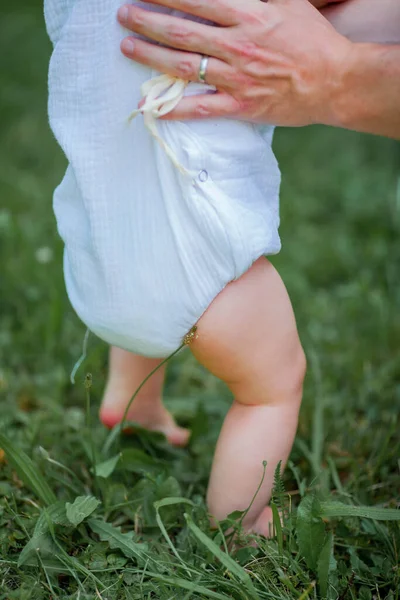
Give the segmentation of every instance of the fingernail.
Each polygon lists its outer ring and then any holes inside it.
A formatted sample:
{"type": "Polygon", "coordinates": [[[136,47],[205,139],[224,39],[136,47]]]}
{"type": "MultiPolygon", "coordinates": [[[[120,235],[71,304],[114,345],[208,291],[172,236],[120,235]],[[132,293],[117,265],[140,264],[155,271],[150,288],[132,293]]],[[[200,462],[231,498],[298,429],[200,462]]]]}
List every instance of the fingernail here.
{"type": "Polygon", "coordinates": [[[121,45],[121,49],[126,53],[129,54],[133,53],[135,46],[133,40],[130,38],[126,38],[122,41],[121,45]]]}
{"type": "Polygon", "coordinates": [[[121,22],[126,22],[128,18],[129,12],[128,6],[126,5],[119,8],[117,15],[118,13],[118,17],[121,22]]]}

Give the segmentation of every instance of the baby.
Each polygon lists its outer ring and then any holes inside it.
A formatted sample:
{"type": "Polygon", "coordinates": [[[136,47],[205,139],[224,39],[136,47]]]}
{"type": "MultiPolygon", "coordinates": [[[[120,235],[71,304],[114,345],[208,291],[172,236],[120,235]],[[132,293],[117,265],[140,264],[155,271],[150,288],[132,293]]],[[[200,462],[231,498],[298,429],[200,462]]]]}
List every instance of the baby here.
{"type": "MultiPolygon", "coordinates": [[[[234,398],[217,443],[207,497],[210,515],[220,520],[234,510],[246,510],[262,478],[264,459],[268,462],[263,484],[243,523],[247,530],[268,536],[271,513],[268,505],[276,464],[287,461],[296,430],[306,364],[289,298],[282,280],[265,256],[279,252],[279,169],[271,148],[273,128],[222,119],[193,122],[157,121],[148,114],[130,121],[129,116],[141,100],[141,85],[158,74],[121,56],[119,45],[126,34],[115,18],[121,0],[45,0],[46,26],[54,47],[49,70],[49,122],[70,163],[53,199],[59,232],[65,244],[64,268],[67,291],[74,308],[88,328],[111,345],[110,374],[100,413],[103,423],[110,427],[121,421],[129,399],[146,376],[169,354],[177,349],[195,324],[198,336],[188,346],[198,361],[230,388],[234,398]]],[[[172,444],[185,445],[190,432],[178,427],[162,403],[163,367],[148,380],[130,408],[128,419],[164,433],[172,444]]],[[[186,95],[204,91],[204,84],[182,82],[186,95]]],[[[146,3],[146,9],[169,11],[146,3]]]]}

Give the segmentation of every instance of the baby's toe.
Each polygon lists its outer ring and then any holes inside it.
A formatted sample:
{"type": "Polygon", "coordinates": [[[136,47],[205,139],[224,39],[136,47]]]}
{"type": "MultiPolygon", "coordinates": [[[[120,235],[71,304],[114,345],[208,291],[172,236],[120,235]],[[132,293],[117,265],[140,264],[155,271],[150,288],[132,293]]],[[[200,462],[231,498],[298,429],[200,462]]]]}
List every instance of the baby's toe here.
{"type": "Polygon", "coordinates": [[[183,447],[187,445],[191,434],[190,430],[180,427],[176,426],[168,429],[164,433],[169,443],[174,446],[183,447]]]}

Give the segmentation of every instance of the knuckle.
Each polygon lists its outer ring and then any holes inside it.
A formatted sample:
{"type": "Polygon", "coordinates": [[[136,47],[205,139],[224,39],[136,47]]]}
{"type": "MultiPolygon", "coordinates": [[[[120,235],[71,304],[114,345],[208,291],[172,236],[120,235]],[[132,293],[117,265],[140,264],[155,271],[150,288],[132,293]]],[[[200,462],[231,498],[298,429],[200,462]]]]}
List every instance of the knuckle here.
{"type": "Polygon", "coordinates": [[[273,8],[268,3],[268,17],[266,17],[265,11],[266,7],[260,3],[254,6],[253,10],[242,11],[240,16],[243,23],[252,26],[261,26],[265,31],[266,27],[267,21],[271,19],[271,12],[273,12],[273,8]]]}
{"type": "Polygon", "coordinates": [[[214,44],[226,55],[244,59],[250,61],[259,58],[260,53],[260,49],[258,44],[247,39],[239,40],[227,35],[216,37],[214,44]]]}
{"type": "Polygon", "coordinates": [[[262,23],[265,28],[265,24],[263,20],[258,13],[249,11],[249,13],[243,15],[243,21],[244,23],[253,27],[260,24],[260,22],[262,23]]]}
{"type": "MultiPolygon", "coordinates": [[[[246,18],[248,13],[252,13],[254,7],[252,6],[251,10],[248,10],[245,3],[240,6],[229,6],[229,13],[230,19],[234,22],[238,23],[242,23],[246,18]]],[[[217,12],[221,12],[226,11],[226,0],[213,0],[213,5],[216,11],[217,12]]]]}
{"type": "Polygon", "coordinates": [[[223,112],[221,116],[226,116],[226,117],[244,114],[241,108],[241,102],[235,99],[231,99],[229,103],[226,104],[223,108],[223,112]]]}
{"type": "Polygon", "coordinates": [[[183,25],[173,23],[166,27],[166,35],[169,40],[180,45],[185,43],[192,38],[191,32],[189,32],[187,28],[183,25]]]}
{"type": "Polygon", "coordinates": [[[203,0],[184,0],[182,8],[182,10],[186,9],[199,10],[203,9],[205,5],[205,1],[203,0]]]}
{"type": "Polygon", "coordinates": [[[128,26],[133,27],[131,28],[143,26],[145,23],[145,11],[139,8],[133,7],[132,7],[129,12],[128,21],[128,26]]]}
{"type": "Polygon", "coordinates": [[[183,59],[178,62],[177,67],[177,71],[178,75],[184,79],[193,79],[195,75],[195,69],[191,61],[187,59],[183,59]]]}
{"type": "Polygon", "coordinates": [[[203,102],[199,102],[195,108],[194,111],[196,117],[202,117],[206,118],[210,116],[211,114],[210,108],[204,103],[203,102]]]}
{"type": "Polygon", "coordinates": [[[236,41],[232,40],[229,35],[220,35],[215,41],[216,46],[226,55],[234,55],[238,53],[238,47],[236,41]]]}
{"type": "Polygon", "coordinates": [[[243,114],[247,113],[250,108],[252,102],[248,99],[243,98],[241,99],[237,99],[235,100],[235,104],[236,112],[239,114],[243,114]]]}
{"type": "Polygon", "coordinates": [[[262,67],[262,63],[261,63],[255,58],[252,60],[247,60],[243,67],[244,72],[243,74],[246,81],[247,85],[254,86],[256,81],[257,83],[265,72],[262,67]]]}
{"type": "Polygon", "coordinates": [[[239,55],[243,58],[245,58],[248,60],[253,60],[257,58],[258,58],[258,47],[254,42],[244,41],[246,42],[241,42],[237,47],[237,51],[239,55]]]}
{"type": "Polygon", "coordinates": [[[231,80],[234,85],[236,90],[239,90],[242,96],[246,96],[249,88],[252,84],[251,77],[249,77],[248,73],[244,73],[240,71],[236,71],[235,73],[230,76],[231,80]]]}

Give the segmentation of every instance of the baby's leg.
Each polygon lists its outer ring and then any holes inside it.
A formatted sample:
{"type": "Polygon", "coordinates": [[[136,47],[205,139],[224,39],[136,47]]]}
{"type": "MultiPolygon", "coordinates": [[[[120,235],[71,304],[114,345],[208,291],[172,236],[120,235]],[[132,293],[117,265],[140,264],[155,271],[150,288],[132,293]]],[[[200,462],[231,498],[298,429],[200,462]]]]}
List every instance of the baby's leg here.
{"type": "MultiPolygon", "coordinates": [[[[109,357],[109,376],[100,411],[100,420],[108,427],[112,427],[121,421],[128,403],[134,393],[148,374],[160,364],[163,359],[154,359],[132,353],[112,346],[109,357]]],[[[133,402],[127,415],[127,419],[138,423],[145,428],[162,432],[171,444],[181,446],[187,443],[189,436],[189,431],[178,426],[162,402],[163,385],[165,376],[165,364],[149,378],[149,379],[141,389],[133,402]]]]}
{"type": "Polygon", "coordinates": [[[201,364],[226,383],[234,395],[234,402],[227,415],[217,445],[208,490],[209,513],[220,521],[234,510],[243,510],[248,507],[262,478],[264,459],[267,463],[265,479],[253,505],[243,522],[245,529],[267,535],[271,509],[265,508],[270,498],[275,467],[281,459],[285,465],[291,449],[296,430],[305,370],[305,358],[299,339],[291,304],[283,283],[275,269],[265,258],[261,256],[241,278],[228,284],[198,321],[198,338],[191,343],[190,348],[201,364]]]}

